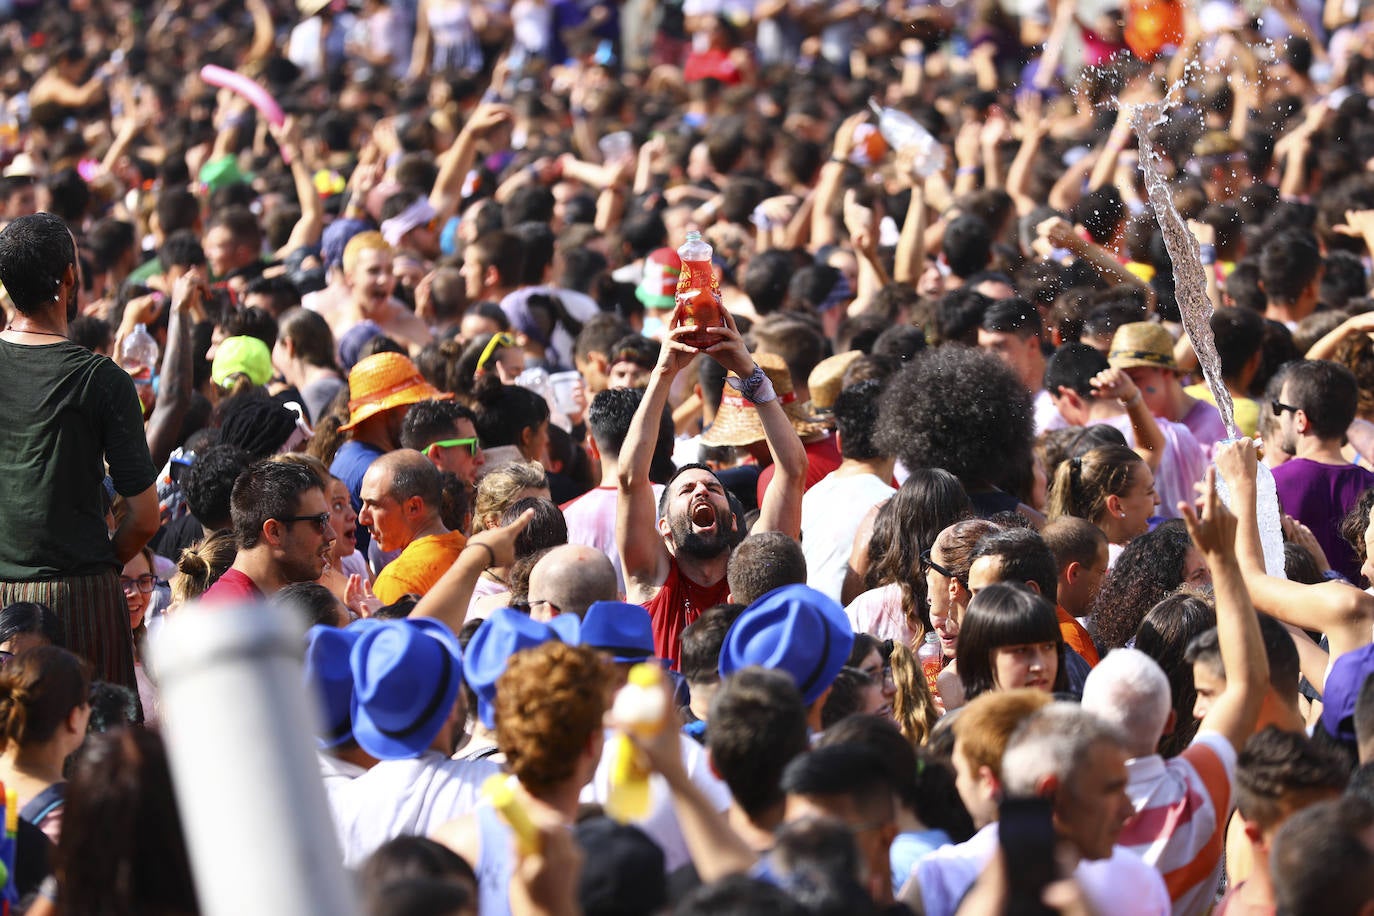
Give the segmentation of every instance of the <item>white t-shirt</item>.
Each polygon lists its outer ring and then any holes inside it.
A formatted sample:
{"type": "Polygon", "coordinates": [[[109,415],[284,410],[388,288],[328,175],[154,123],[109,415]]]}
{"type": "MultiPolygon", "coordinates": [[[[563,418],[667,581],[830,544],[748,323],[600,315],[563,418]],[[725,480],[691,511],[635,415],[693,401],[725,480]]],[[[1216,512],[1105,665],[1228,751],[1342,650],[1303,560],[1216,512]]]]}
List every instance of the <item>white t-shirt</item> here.
{"type": "MultiPolygon", "coordinates": [[[[1129,851],[1117,846],[1109,859],[1080,862],[1073,873],[1093,911],[1114,916],[1170,916],[1172,908],[1168,890],[1160,873],[1129,851]]],[[[994,823],[986,826],[965,843],[937,849],[918,863],[913,874],[919,882],[925,916],[954,916],[960,902],[999,847],[998,825],[994,823]]]]}
{"type": "MultiPolygon", "coordinates": [[[[671,873],[691,861],[671,801],[671,793],[665,780],[658,773],[650,776],[650,813],[635,823],[664,851],[666,872],[671,873]]],[[[728,809],[731,799],[728,787],[710,771],[705,750],[694,741],[684,738],[680,743],[684,763],[689,777],[719,812],[728,809]]],[[[610,749],[613,745],[608,732],[604,750],[592,781],[583,789],[580,798],[581,802],[604,804],[609,794],[609,780],[612,763],[610,749]]]]}
{"type": "MultiPolygon", "coordinates": [[[[599,486],[563,505],[562,510],[568,531],[568,543],[594,547],[608,557],[616,571],[619,595],[627,594],[621,558],[617,549],[615,533],[618,492],[617,487],[599,486]]],[[[654,484],[652,488],[656,505],[663,489],[663,485],[654,484]]]]}
{"type": "Polygon", "coordinates": [[[840,475],[832,471],[806,492],[802,500],[801,541],[807,567],[807,585],[839,601],[851,552],[862,520],[870,509],[896,492],[893,487],[873,474],[840,475]]]}
{"type": "Polygon", "coordinates": [[[417,758],[381,762],[365,773],[331,787],[328,791],[346,867],[355,869],[375,850],[390,839],[404,835],[428,836],[448,820],[470,813],[478,803],[480,787],[488,777],[500,772],[500,766],[488,761],[456,761],[430,749],[417,758]]]}
{"type": "Polygon", "coordinates": [[[1042,388],[1033,396],[1033,404],[1035,431],[1037,436],[1049,430],[1064,428],[1069,425],[1060,413],[1047,389],[1042,388]]]}

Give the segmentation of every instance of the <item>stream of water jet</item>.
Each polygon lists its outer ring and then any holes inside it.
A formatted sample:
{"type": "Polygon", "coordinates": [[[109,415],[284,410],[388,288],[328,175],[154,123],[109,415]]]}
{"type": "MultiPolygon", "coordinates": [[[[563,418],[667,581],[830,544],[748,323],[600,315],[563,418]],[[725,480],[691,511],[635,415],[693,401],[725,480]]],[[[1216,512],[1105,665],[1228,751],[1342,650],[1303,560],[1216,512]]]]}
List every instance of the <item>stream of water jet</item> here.
{"type": "Polygon", "coordinates": [[[1205,270],[1197,241],[1174,206],[1168,184],[1159,167],[1160,154],[1149,136],[1149,129],[1162,121],[1169,102],[1168,97],[1158,102],[1141,106],[1133,112],[1132,124],[1139,142],[1139,164],[1149,199],[1155,212],[1173,267],[1177,303],[1185,329],[1191,341],[1207,384],[1230,437],[1237,437],[1232,397],[1225,385],[1210,323],[1213,308],[1208,296],[1205,270]]]}

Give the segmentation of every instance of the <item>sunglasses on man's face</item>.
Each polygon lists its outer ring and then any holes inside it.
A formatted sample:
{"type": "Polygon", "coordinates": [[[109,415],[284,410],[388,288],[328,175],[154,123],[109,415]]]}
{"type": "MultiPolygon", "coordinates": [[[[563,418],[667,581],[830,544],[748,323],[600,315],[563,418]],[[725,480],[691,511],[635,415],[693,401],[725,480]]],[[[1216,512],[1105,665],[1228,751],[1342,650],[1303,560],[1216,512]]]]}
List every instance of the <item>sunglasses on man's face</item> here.
{"type": "Polygon", "coordinates": [[[319,533],[323,533],[331,518],[330,513],[327,512],[318,514],[289,516],[285,517],[278,517],[274,520],[284,524],[290,524],[298,522],[309,522],[313,524],[319,533]]]}
{"type": "Polygon", "coordinates": [[[1281,417],[1284,412],[1291,412],[1295,413],[1301,408],[1283,403],[1275,399],[1270,404],[1272,413],[1276,417],[1281,417]]]}
{"type": "Polygon", "coordinates": [[[469,450],[471,457],[476,458],[480,450],[477,437],[457,438],[437,441],[428,446],[425,450],[425,455],[432,456],[435,449],[442,448],[454,448],[465,447],[469,450]]]}

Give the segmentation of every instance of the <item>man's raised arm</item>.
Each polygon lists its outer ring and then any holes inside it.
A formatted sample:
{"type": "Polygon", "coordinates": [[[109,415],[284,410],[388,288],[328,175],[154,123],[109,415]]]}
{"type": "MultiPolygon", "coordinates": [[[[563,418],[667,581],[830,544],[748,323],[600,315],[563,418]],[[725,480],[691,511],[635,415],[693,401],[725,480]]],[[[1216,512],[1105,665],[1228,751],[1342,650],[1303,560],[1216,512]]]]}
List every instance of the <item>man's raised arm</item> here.
{"type": "Polygon", "coordinates": [[[618,459],[618,496],[616,526],[616,541],[621,560],[629,602],[641,603],[648,600],[667,575],[668,553],[657,530],[657,507],[649,474],[663,413],[673,380],[681,369],[690,364],[697,352],[676,338],[694,329],[678,327],[671,330],[661,349],[658,362],[650,375],[646,391],[632,420],[618,459]]]}

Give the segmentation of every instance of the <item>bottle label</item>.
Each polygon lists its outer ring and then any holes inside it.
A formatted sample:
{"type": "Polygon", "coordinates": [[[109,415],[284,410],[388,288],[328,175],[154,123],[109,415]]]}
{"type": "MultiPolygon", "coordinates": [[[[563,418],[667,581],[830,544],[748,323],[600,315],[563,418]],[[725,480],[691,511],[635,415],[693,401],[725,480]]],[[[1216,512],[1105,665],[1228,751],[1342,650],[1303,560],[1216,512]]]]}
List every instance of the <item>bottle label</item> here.
{"type": "MultiPolygon", "coordinates": [[[[675,301],[680,312],[682,324],[702,328],[724,325],[721,316],[721,296],[718,282],[710,260],[702,261],[683,261],[676,290],[675,301]]],[[[694,339],[688,339],[689,344],[696,346],[709,346],[715,340],[705,337],[699,342],[694,339]]]]}

